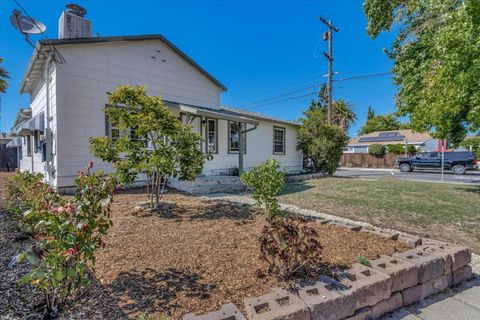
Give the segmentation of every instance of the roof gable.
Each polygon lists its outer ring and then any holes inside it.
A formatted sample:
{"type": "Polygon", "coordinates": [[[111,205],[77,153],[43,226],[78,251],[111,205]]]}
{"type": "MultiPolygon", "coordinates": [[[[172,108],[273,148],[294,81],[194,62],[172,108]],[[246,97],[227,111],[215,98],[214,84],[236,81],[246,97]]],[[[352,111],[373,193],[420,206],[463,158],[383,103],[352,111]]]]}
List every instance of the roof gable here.
{"type": "Polygon", "coordinates": [[[223,84],[210,74],[192,59],[162,35],[158,34],[152,35],[121,36],[103,37],[80,38],[72,39],[54,39],[40,40],[37,44],[28,66],[22,82],[20,92],[22,93],[29,92],[34,84],[38,79],[41,74],[41,69],[52,47],[52,46],[98,44],[102,43],[102,44],[126,42],[139,42],[157,40],[162,42],[166,45],[216,85],[224,91],[228,90],[223,84]]]}

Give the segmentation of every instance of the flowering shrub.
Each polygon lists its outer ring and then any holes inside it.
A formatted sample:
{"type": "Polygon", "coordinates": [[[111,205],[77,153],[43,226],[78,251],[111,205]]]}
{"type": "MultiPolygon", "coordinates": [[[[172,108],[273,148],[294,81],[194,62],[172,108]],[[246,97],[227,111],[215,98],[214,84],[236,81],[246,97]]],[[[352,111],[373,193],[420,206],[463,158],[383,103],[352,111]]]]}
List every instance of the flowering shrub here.
{"type": "Polygon", "coordinates": [[[77,191],[72,202],[40,202],[41,205],[31,204],[31,214],[41,217],[35,226],[34,242],[28,250],[17,257],[17,261],[21,261],[26,258],[33,267],[31,272],[21,278],[19,282],[28,283],[41,289],[44,293],[48,317],[58,316],[60,306],[70,299],[75,299],[80,289],[89,285],[88,266],[95,263],[95,251],[103,245],[102,238],[112,224],[110,216],[112,197],[116,184],[114,179],[100,171],[93,173],[89,172],[94,163],[90,163],[85,171],[80,172],[76,181],[77,191]]]}
{"type": "Polygon", "coordinates": [[[275,197],[278,193],[282,191],[285,185],[285,173],[281,168],[280,164],[277,160],[269,159],[251,170],[242,174],[241,179],[242,182],[253,189],[253,193],[252,196],[259,206],[263,208],[268,217],[275,215],[279,212],[279,207],[277,199],[275,197]]]}
{"type": "MultiPolygon", "coordinates": [[[[298,216],[292,216],[287,212],[282,212],[275,196],[282,191],[285,185],[285,172],[281,170],[280,163],[274,159],[270,159],[249,171],[241,175],[241,181],[245,184],[253,188],[253,192],[252,196],[259,206],[263,207],[266,217],[267,224],[265,225],[259,238],[260,248],[260,259],[268,264],[267,270],[266,274],[277,276],[283,280],[287,280],[307,265],[315,265],[321,262],[320,256],[322,248],[317,239],[318,234],[313,228],[309,226],[306,220],[298,216]]],[[[260,276],[265,274],[264,270],[260,270],[256,273],[260,276]]]]}
{"type": "Polygon", "coordinates": [[[60,197],[57,192],[47,184],[43,182],[44,176],[40,173],[33,173],[17,171],[13,177],[7,182],[7,198],[6,196],[7,209],[12,213],[15,220],[19,223],[19,227],[28,233],[33,233],[35,226],[43,217],[46,213],[47,209],[53,204],[57,204],[62,202],[60,197]]]}
{"type": "Polygon", "coordinates": [[[267,219],[268,224],[264,226],[261,236],[259,238],[261,255],[260,253],[260,259],[268,264],[267,274],[277,276],[283,280],[287,280],[293,275],[305,267],[319,265],[321,262],[321,256],[322,247],[317,239],[318,235],[315,229],[309,226],[307,222],[303,217],[297,216],[291,217],[275,217],[267,219]]]}

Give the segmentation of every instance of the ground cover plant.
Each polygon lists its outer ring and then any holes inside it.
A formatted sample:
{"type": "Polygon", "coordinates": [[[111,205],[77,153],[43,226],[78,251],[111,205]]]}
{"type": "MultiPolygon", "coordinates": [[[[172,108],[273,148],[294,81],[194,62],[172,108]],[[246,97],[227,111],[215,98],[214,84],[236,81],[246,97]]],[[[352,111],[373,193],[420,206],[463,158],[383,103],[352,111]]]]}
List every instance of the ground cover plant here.
{"type": "Polygon", "coordinates": [[[389,178],[366,180],[330,177],[300,183],[288,184],[284,193],[279,196],[279,201],[297,205],[303,208],[318,210],[327,213],[367,222],[381,226],[452,242],[458,242],[471,247],[476,253],[480,252],[480,203],[478,199],[479,191],[477,186],[404,181],[389,178]]]}
{"type": "Polygon", "coordinates": [[[18,222],[18,216],[15,212],[26,209],[18,226],[34,236],[28,249],[16,256],[16,262],[21,263],[26,259],[31,266],[31,270],[20,279],[20,283],[29,284],[40,289],[43,293],[46,311],[45,318],[56,318],[67,303],[76,299],[81,289],[86,288],[90,282],[89,269],[95,262],[95,253],[103,245],[102,238],[112,224],[110,216],[112,197],[116,182],[112,176],[104,175],[102,171],[90,173],[93,163],[90,163],[85,170],[80,172],[75,182],[77,189],[74,198],[70,201],[61,198],[53,189],[39,179],[41,175],[31,175],[19,172],[14,175],[7,190],[9,207],[15,213],[18,222]],[[26,201],[19,203],[19,207],[14,208],[14,197],[26,201]],[[13,182],[22,182],[20,190],[11,186],[13,182]]]}

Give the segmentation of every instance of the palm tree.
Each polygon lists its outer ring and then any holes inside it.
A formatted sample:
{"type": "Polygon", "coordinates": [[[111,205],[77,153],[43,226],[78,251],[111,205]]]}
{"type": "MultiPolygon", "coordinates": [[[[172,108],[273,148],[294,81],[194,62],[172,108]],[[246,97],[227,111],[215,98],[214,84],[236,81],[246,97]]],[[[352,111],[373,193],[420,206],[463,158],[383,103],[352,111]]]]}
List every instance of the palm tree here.
{"type": "MultiPolygon", "coordinates": [[[[9,78],[9,75],[7,71],[0,66],[0,93],[5,93],[8,86],[8,84],[6,80],[7,79],[9,78]]],[[[0,58],[0,65],[2,64],[3,60],[3,58],[0,58]]]]}
{"type": "Polygon", "coordinates": [[[333,116],[332,119],[333,124],[338,126],[342,128],[347,132],[351,125],[354,124],[357,119],[356,115],[352,109],[352,105],[348,102],[342,99],[340,99],[333,102],[332,109],[333,116]]]}

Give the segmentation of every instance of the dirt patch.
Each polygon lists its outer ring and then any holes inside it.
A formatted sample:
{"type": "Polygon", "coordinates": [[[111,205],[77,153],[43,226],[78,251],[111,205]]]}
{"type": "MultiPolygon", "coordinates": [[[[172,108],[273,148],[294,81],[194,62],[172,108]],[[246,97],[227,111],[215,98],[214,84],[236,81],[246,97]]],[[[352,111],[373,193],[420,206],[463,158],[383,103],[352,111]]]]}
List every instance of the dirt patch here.
{"type": "MultiPolygon", "coordinates": [[[[105,239],[107,246],[98,253],[93,282],[81,300],[67,309],[63,317],[71,319],[102,318],[115,319],[136,318],[141,315],[166,316],[172,319],[179,319],[185,312],[194,311],[202,313],[213,310],[230,301],[243,308],[243,298],[268,293],[272,287],[286,285],[273,278],[256,278],[256,269],[264,267],[260,264],[257,239],[265,220],[248,206],[216,201],[215,202],[170,191],[165,195],[165,200],[176,202],[176,207],[167,215],[134,210],[135,203],[146,200],[142,190],[121,193],[116,196],[113,208],[113,225],[105,239]]],[[[323,249],[322,259],[331,266],[348,267],[357,261],[358,255],[373,260],[381,254],[391,254],[397,251],[404,251],[407,247],[398,242],[366,233],[353,232],[345,228],[312,222],[318,232],[323,249]]],[[[19,278],[24,270],[4,268],[4,264],[17,249],[8,249],[12,251],[2,252],[2,277],[7,276],[11,279],[2,283],[2,291],[19,278]]],[[[30,286],[22,288],[22,297],[11,297],[9,304],[13,305],[18,299],[23,299],[25,308],[32,308],[40,299],[30,286]]],[[[2,227],[2,248],[14,248],[11,236],[5,237],[11,232],[2,227]]],[[[0,304],[4,311],[13,307],[0,304]]],[[[16,313],[20,316],[25,314],[26,310],[16,313]]],[[[8,219],[4,218],[0,222],[5,225],[8,219]]]]}

